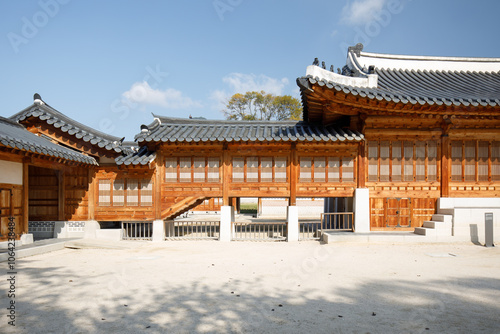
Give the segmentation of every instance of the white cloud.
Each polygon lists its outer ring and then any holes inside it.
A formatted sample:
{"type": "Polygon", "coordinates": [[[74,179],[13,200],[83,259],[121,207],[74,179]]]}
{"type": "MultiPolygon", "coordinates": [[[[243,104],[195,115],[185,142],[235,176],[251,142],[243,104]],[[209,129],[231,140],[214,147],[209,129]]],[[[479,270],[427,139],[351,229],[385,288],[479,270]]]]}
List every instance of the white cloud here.
{"type": "Polygon", "coordinates": [[[130,89],[122,94],[126,99],[133,103],[136,103],[142,106],[149,105],[162,107],[168,109],[185,109],[201,107],[202,106],[200,102],[194,101],[190,98],[186,96],[180,91],[172,88],[168,88],[164,90],[154,89],[145,81],[141,82],[137,82],[132,85],[130,89]]]}
{"type": "Polygon", "coordinates": [[[352,25],[356,25],[365,24],[369,22],[374,19],[374,15],[381,11],[385,4],[386,4],[387,0],[356,0],[347,3],[344,7],[342,11],[342,15],[341,22],[352,25]]]}
{"type": "Polygon", "coordinates": [[[228,86],[224,89],[212,91],[210,98],[216,102],[215,109],[221,109],[232,95],[236,93],[244,93],[250,91],[264,91],[276,95],[284,95],[285,86],[290,82],[287,78],[278,79],[269,77],[262,74],[258,75],[252,74],[232,73],[222,78],[222,81],[228,86]]]}

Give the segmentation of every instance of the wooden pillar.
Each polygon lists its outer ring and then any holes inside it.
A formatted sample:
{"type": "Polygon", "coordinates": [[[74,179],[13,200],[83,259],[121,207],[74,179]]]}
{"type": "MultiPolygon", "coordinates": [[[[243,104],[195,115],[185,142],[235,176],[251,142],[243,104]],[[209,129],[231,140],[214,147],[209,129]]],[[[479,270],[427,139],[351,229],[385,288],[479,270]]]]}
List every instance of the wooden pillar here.
{"type": "Polygon", "coordinates": [[[64,170],[58,170],[57,173],[59,183],[58,192],[58,220],[60,221],[64,221],[65,219],[65,174],[64,170]]]}
{"type": "Polygon", "coordinates": [[[22,233],[28,233],[29,217],[29,166],[27,162],[23,162],[23,174],[22,207],[22,233]]]}
{"type": "Polygon", "coordinates": [[[230,178],[230,157],[227,145],[228,144],[224,144],[223,148],[222,179],[223,204],[223,206],[229,206],[230,204],[229,194],[230,178]]]}
{"type": "Polygon", "coordinates": [[[92,167],[88,169],[87,181],[88,183],[88,193],[87,197],[88,203],[87,214],[88,220],[95,220],[95,204],[96,202],[95,197],[96,199],[95,193],[96,189],[95,182],[96,182],[94,176],[95,171],[94,167],[92,167]]]}
{"type": "Polygon", "coordinates": [[[289,206],[295,206],[296,204],[296,198],[298,178],[298,160],[296,148],[296,143],[292,143],[291,145],[290,166],[290,191],[289,206]]]}
{"type": "Polygon", "coordinates": [[[155,220],[161,220],[161,194],[162,180],[162,176],[164,173],[164,160],[161,154],[157,153],[156,161],[156,165],[155,172],[153,177],[154,187],[153,185],[154,191],[154,214],[155,220]]]}
{"type": "Polygon", "coordinates": [[[358,148],[358,154],[357,183],[357,188],[365,188],[366,172],[365,146],[365,142],[363,141],[359,143],[358,148]]]}
{"type": "Polygon", "coordinates": [[[441,197],[449,197],[449,190],[450,170],[449,166],[450,158],[450,141],[448,135],[443,135],[441,138],[441,197]]]}

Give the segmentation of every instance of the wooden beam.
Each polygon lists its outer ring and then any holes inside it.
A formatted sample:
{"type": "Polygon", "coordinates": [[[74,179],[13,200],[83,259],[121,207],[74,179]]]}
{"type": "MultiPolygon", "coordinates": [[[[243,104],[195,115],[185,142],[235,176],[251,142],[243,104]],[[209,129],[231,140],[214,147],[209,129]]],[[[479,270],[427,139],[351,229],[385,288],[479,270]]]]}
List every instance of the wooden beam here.
{"type": "Polygon", "coordinates": [[[87,194],[88,192],[87,198],[88,196],[88,220],[95,220],[95,206],[96,198],[95,193],[96,189],[95,182],[96,184],[96,179],[94,176],[95,170],[93,167],[88,169],[87,180],[88,186],[89,188],[87,194]]]}
{"type": "Polygon", "coordinates": [[[222,179],[223,205],[225,206],[229,206],[230,204],[229,198],[230,174],[231,169],[230,166],[231,162],[230,160],[230,156],[227,145],[225,144],[223,148],[222,179]]]}
{"type": "Polygon", "coordinates": [[[64,170],[60,170],[56,172],[59,185],[58,186],[58,220],[60,221],[64,221],[65,219],[65,193],[66,195],[65,188],[65,175],[64,170]]]}
{"type": "Polygon", "coordinates": [[[365,142],[363,141],[359,143],[358,150],[358,157],[357,182],[357,187],[360,188],[365,188],[366,174],[365,176],[366,170],[365,148],[365,142]]]}
{"type": "Polygon", "coordinates": [[[449,167],[450,163],[450,138],[446,135],[441,137],[441,197],[449,197],[449,193],[450,169],[449,167]]]}
{"type": "Polygon", "coordinates": [[[295,206],[296,204],[297,185],[298,177],[298,161],[296,144],[292,143],[291,147],[290,162],[290,191],[289,206],[295,206]]]}
{"type": "Polygon", "coordinates": [[[154,193],[153,200],[154,212],[155,220],[161,220],[161,197],[162,177],[165,173],[165,162],[161,153],[162,152],[157,152],[157,158],[156,156],[157,164],[157,168],[155,169],[155,173],[153,178],[154,180],[154,193]]]}
{"type": "Polygon", "coordinates": [[[22,206],[22,216],[23,232],[21,233],[28,233],[28,225],[29,225],[28,221],[29,217],[28,218],[29,210],[29,166],[27,162],[23,162],[23,175],[22,206]]]}

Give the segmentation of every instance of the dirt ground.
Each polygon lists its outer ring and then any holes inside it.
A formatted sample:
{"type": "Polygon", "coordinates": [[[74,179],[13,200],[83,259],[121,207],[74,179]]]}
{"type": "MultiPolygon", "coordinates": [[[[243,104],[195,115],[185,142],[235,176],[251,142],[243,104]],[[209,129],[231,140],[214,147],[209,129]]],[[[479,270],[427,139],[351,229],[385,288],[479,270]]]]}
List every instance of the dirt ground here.
{"type": "MultiPolygon", "coordinates": [[[[3,312],[0,332],[9,333],[286,333],[500,333],[500,247],[488,248],[469,244],[391,244],[343,243],[324,245],[314,242],[287,243],[192,241],[177,241],[160,243],[142,242],[142,246],[129,249],[68,249],[17,260],[15,329],[7,324],[8,297],[2,292],[0,302],[3,312]]],[[[3,262],[1,271],[7,279],[7,263],[3,262]]],[[[2,277],[2,290],[7,291],[7,281],[2,277]]]]}

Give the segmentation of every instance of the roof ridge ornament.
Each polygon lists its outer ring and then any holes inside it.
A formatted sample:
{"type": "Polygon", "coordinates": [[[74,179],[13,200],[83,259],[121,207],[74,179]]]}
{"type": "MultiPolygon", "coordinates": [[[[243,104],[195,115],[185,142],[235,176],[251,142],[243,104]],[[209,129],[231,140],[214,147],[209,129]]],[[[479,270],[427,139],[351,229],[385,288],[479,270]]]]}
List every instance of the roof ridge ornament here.
{"type": "Polygon", "coordinates": [[[352,52],[352,53],[356,54],[356,56],[360,57],[361,55],[361,51],[362,51],[364,47],[362,43],[358,43],[354,46],[352,46],[348,47],[348,52],[352,52]]]}
{"type": "Polygon", "coordinates": [[[34,101],[34,104],[37,105],[43,105],[44,103],[40,95],[41,94],[35,93],[33,97],[34,101]]]}

